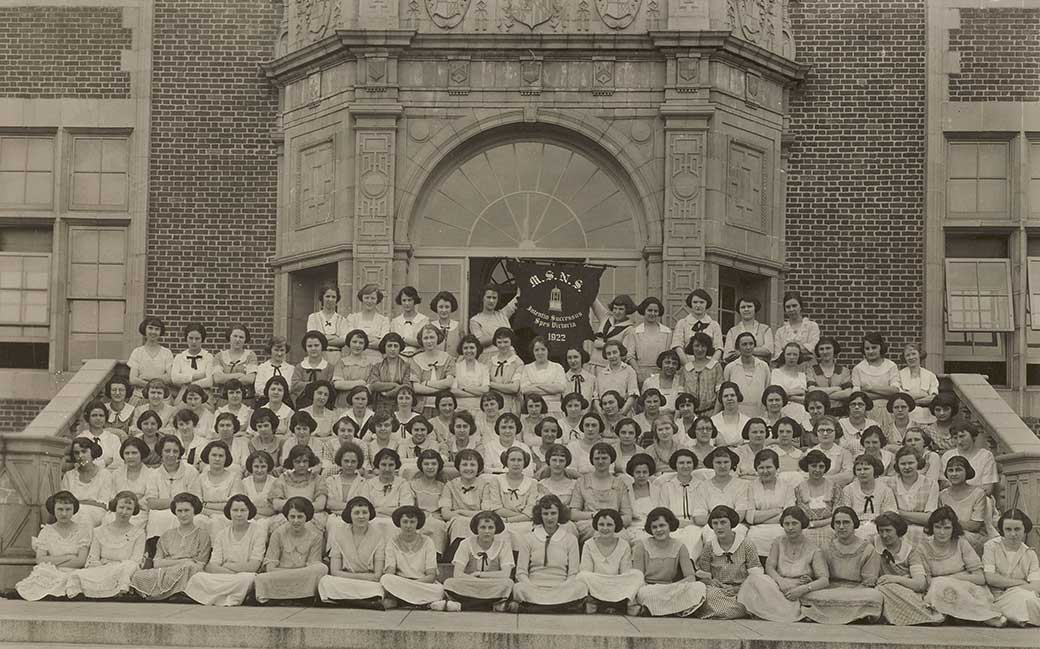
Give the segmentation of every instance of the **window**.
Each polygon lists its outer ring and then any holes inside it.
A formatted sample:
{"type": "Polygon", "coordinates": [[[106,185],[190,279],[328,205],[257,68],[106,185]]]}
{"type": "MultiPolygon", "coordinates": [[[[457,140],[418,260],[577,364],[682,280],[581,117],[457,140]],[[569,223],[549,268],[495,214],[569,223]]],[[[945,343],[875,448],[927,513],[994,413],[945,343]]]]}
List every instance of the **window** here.
{"type": "Polygon", "coordinates": [[[121,228],[85,227],[71,227],[69,231],[69,258],[67,270],[67,292],[69,327],[67,356],[69,369],[76,369],[82,361],[91,358],[120,358],[124,356],[123,339],[125,328],[126,296],[126,230],[121,228]]]}
{"type": "Polygon", "coordinates": [[[0,368],[46,369],[48,365],[49,343],[50,306],[49,297],[52,237],[51,228],[0,228],[0,368]]]}
{"type": "Polygon", "coordinates": [[[53,177],[54,155],[53,138],[45,136],[30,136],[0,135],[0,207],[38,209],[50,209],[53,203],[53,177]]]}
{"type": "Polygon", "coordinates": [[[948,142],[947,217],[951,219],[1009,219],[1009,148],[1007,142],[948,142]]]}
{"type": "Polygon", "coordinates": [[[1007,385],[1007,340],[1005,332],[1015,330],[1012,310],[1009,239],[1005,236],[985,233],[958,233],[947,233],[945,248],[946,262],[946,294],[944,372],[977,373],[987,376],[992,384],[1007,385]]]}
{"type": "Polygon", "coordinates": [[[93,137],[75,136],[73,140],[72,169],[72,181],[70,201],[70,209],[107,210],[126,210],[128,206],[128,165],[129,143],[127,137],[93,137]]]}
{"type": "Polygon", "coordinates": [[[947,258],[946,263],[946,308],[948,329],[953,332],[1014,331],[1011,295],[1010,260],[1004,259],[947,258]]]}

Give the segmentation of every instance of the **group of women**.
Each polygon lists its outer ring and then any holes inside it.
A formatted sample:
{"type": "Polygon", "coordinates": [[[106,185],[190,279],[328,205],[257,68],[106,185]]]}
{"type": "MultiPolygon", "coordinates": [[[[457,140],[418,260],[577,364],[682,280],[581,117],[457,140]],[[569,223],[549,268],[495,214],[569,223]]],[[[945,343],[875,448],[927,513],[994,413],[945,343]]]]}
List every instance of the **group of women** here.
{"type": "Polygon", "coordinates": [[[946,619],[1040,625],[1040,563],[1026,541],[1033,524],[1023,511],[996,509],[997,466],[975,427],[958,416],[956,401],[921,364],[921,348],[906,345],[903,370],[887,359],[887,342],[878,334],[863,336],[863,360],[850,370],[838,364],[840,344],[802,314],[803,300],[785,295],[786,324],[775,331],[756,321],[757,301],[740,300],[741,321],[723,338],[707,292],[695,289],[686,301],[691,313],[671,330],[662,323],[663,304],[651,297],[638,306],[624,295],[598,310],[604,327],[587,345],[566,350],[566,369],[549,358],[546,342],[536,337],[525,365],[507,323],[513,304],[498,308],[498,291],[488,290],[465,335],[451,315],[458,306],[453,295],[440,292],[430,303],[433,320],[417,312],[419,293],[407,286],[395,298],[402,312],[391,321],[377,311],[383,292],[369,285],[357,294],[363,310],[343,318],[336,310],[340,291],[330,286],[301,343],[304,359],[291,366],[285,339],[273,338],[264,363],[258,363],[244,325],[228,327],[229,349],[212,356],[202,348],[207,332],[197,323],[184,328],[186,350],[175,356],[159,343],[165,325],[153,317],[140,325],[146,343],[130,354],[130,379],[112,379],[104,399],[88,404],[60,490],[46,504],[53,521],[36,537],[37,567],[17,588],[26,600],[52,596],[183,598],[210,605],[309,599],[362,607],[424,606],[437,610],[581,610],[728,619],[750,616],[776,621],[936,623],[946,619]]]}

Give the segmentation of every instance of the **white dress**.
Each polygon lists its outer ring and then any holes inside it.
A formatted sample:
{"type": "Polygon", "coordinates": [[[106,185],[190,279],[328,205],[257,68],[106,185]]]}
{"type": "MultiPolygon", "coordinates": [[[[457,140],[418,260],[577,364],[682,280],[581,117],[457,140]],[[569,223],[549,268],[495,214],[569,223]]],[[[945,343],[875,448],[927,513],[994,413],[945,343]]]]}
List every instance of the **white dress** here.
{"type": "Polygon", "coordinates": [[[78,512],[72,517],[75,522],[96,527],[101,525],[107,512],[107,508],[83,503],[84,500],[93,500],[103,503],[108,503],[113,496],[111,472],[101,468],[90,482],[82,482],[78,470],[73,469],[62,475],[61,488],[69,491],[82,502],[78,512]]]}
{"type": "MultiPolygon", "coordinates": [[[[142,527],[147,524],[149,513],[145,499],[147,488],[153,478],[154,468],[143,466],[135,479],[129,478],[126,465],[124,464],[113,471],[111,475],[113,494],[123,491],[131,491],[138,496],[141,511],[130,519],[131,524],[142,527]]],[[[104,522],[109,523],[115,521],[115,513],[109,512],[106,516],[104,522]]]]}
{"type": "Polygon", "coordinates": [[[748,511],[747,516],[749,529],[747,538],[753,545],[759,556],[767,556],[774,541],[784,536],[783,527],[778,523],[755,523],[755,512],[773,509],[783,509],[795,505],[795,493],[793,485],[786,481],[782,480],[778,477],[772,489],[766,489],[758,479],[751,482],[748,491],[748,511]]]}
{"type": "Polygon", "coordinates": [[[418,535],[419,541],[412,541],[418,546],[412,549],[407,548],[402,544],[399,535],[387,542],[385,550],[385,568],[380,583],[387,593],[406,603],[423,606],[444,599],[444,586],[436,582],[428,583],[415,581],[428,573],[437,569],[436,552],[432,541],[428,536],[418,535]]]}
{"type": "MultiPolygon", "coordinates": [[[[256,572],[245,572],[230,574],[220,574],[204,572],[197,572],[191,577],[184,591],[190,598],[203,605],[218,606],[240,606],[255,582],[256,572]]],[[[212,552],[209,563],[218,566],[233,563],[262,562],[266,549],[266,527],[251,521],[241,539],[235,539],[230,525],[212,535],[212,552]]]]}
{"type": "Polygon", "coordinates": [[[609,554],[605,554],[594,538],[586,542],[581,560],[581,569],[576,578],[585,583],[592,598],[605,602],[620,602],[624,600],[634,601],[639,590],[644,584],[643,573],[632,567],[632,553],[630,544],[622,539],[615,538],[616,542],[614,548],[609,554]]]}
{"type": "MultiPolygon", "coordinates": [[[[154,470],[151,476],[151,481],[146,491],[146,499],[169,499],[178,494],[184,492],[191,493],[201,498],[200,478],[196,469],[182,461],[174,473],[170,473],[161,465],[154,470]]],[[[169,508],[152,510],[149,515],[147,526],[147,537],[159,536],[164,532],[178,525],[177,520],[169,508]]]]}
{"type": "Polygon", "coordinates": [[[85,568],[74,571],[68,578],[66,593],[70,598],[82,594],[89,598],[108,598],[127,593],[130,588],[130,578],[139,568],[145,549],[145,533],[142,528],[131,525],[125,530],[119,530],[110,525],[103,525],[95,530],[85,568]]]}
{"type": "MultiPolygon", "coordinates": [[[[225,503],[232,496],[242,491],[241,481],[235,473],[225,470],[222,479],[216,482],[211,481],[210,473],[208,470],[200,475],[199,482],[202,494],[201,499],[204,504],[215,503],[225,503]]],[[[230,525],[230,521],[224,516],[223,511],[209,510],[204,510],[202,515],[208,520],[208,528],[212,536],[218,531],[230,525]]]]}
{"type": "Polygon", "coordinates": [[[736,446],[743,443],[742,432],[745,425],[750,418],[740,411],[737,421],[733,424],[728,423],[722,411],[712,416],[711,419],[719,432],[718,436],[715,441],[717,446],[736,446]]]}
{"type": "MultiPolygon", "coordinates": [[[[36,565],[30,574],[16,584],[16,590],[23,599],[30,601],[36,601],[48,596],[55,597],[66,597],[68,579],[75,569],[56,566],[48,561],[36,565]]],[[[54,524],[44,525],[38,536],[31,538],[32,549],[36,551],[45,550],[50,556],[69,554],[77,555],[81,551],[90,547],[93,530],[91,526],[81,523],[76,525],[66,537],[60,534],[54,524]]]]}
{"type": "MultiPolygon", "coordinates": [[[[984,572],[988,574],[999,574],[1006,577],[1024,580],[1035,586],[1040,580],[1040,564],[1036,551],[1023,544],[1014,552],[1007,550],[1002,538],[993,538],[985,543],[982,560],[984,572]]],[[[1040,627],[1040,596],[1034,591],[1019,587],[1004,589],[992,587],[990,589],[995,599],[995,607],[1012,622],[1040,627]]]]}
{"type": "MultiPolygon", "coordinates": [[[[387,538],[379,528],[369,527],[364,536],[359,539],[355,537],[351,526],[344,523],[329,532],[330,559],[338,556],[341,560],[342,569],[351,574],[375,573],[375,563],[383,563],[387,538]]],[[[318,586],[319,595],[323,602],[340,601],[356,601],[384,597],[384,590],[380,582],[339,576],[327,575],[320,580],[318,586]]]]}
{"type": "Polygon", "coordinates": [[[464,571],[464,576],[447,578],[444,584],[447,592],[461,599],[489,601],[500,601],[508,598],[512,591],[514,583],[509,577],[491,578],[475,576],[481,573],[504,571],[508,574],[514,566],[512,547],[507,535],[496,535],[487,551],[480,547],[478,537],[472,536],[462,540],[453,559],[453,567],[464,571]]]}
{"type": "Polygon", "coordinates": [[[567,387],[566,375],[563,366],[549,360],[543,368],[538,368],[535,363],[526,364],[520,374],[520,382],[521,392],[526,394],[532,384],[548,384],[561,388],[560,392],[556,394],[546,394],[542,395],[546,402],[549,415],[559,416],[562,411],[561,404],[561,398],[567,387]]]}

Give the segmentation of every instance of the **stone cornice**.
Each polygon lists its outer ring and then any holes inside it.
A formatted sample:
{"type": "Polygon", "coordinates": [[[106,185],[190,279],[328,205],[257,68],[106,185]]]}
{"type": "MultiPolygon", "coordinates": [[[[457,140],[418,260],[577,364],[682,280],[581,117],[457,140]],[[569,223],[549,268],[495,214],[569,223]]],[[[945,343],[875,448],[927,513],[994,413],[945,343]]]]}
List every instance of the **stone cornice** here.
{"type": "Polygon", "coordinates": [[[585,33],[556,34],[470,33],[418,33],[413,30],[337,30],[335,34],[277,59],[260,65],[261,70],[275,84],[284,85],[334,61],[357,58],[360,53],[370,50],[400,53],[437,52],[539,52],[545,54],[568,52],[585,55],[638,53],[665,56],[693,51],[716,52],[727,58],[742,60],[788,84],[797,83],[805,78],[810,67],[787,59],[724,31],[657,31],[639,34],[607,34],[585,33]]]}

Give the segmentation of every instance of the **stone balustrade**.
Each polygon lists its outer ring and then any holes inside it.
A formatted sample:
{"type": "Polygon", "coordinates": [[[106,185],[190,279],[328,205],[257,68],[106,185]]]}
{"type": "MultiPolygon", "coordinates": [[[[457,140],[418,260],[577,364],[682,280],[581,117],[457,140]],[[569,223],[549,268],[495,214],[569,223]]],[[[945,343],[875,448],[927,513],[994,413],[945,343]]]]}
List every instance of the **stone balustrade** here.
{"type": "Polygon", "coordinates": [[[31,546],[31,538],[36,535],[47,515],[42,504],[58,489],[69,450],[69,442],[81,417],[82,408],[100,392],[119,365],[119,360],[87,360],[82,367],[26,428],[18,433],[0,434],[0,592],[9,588],[29,572],[34,562],[35,554],[31,546]]]}

